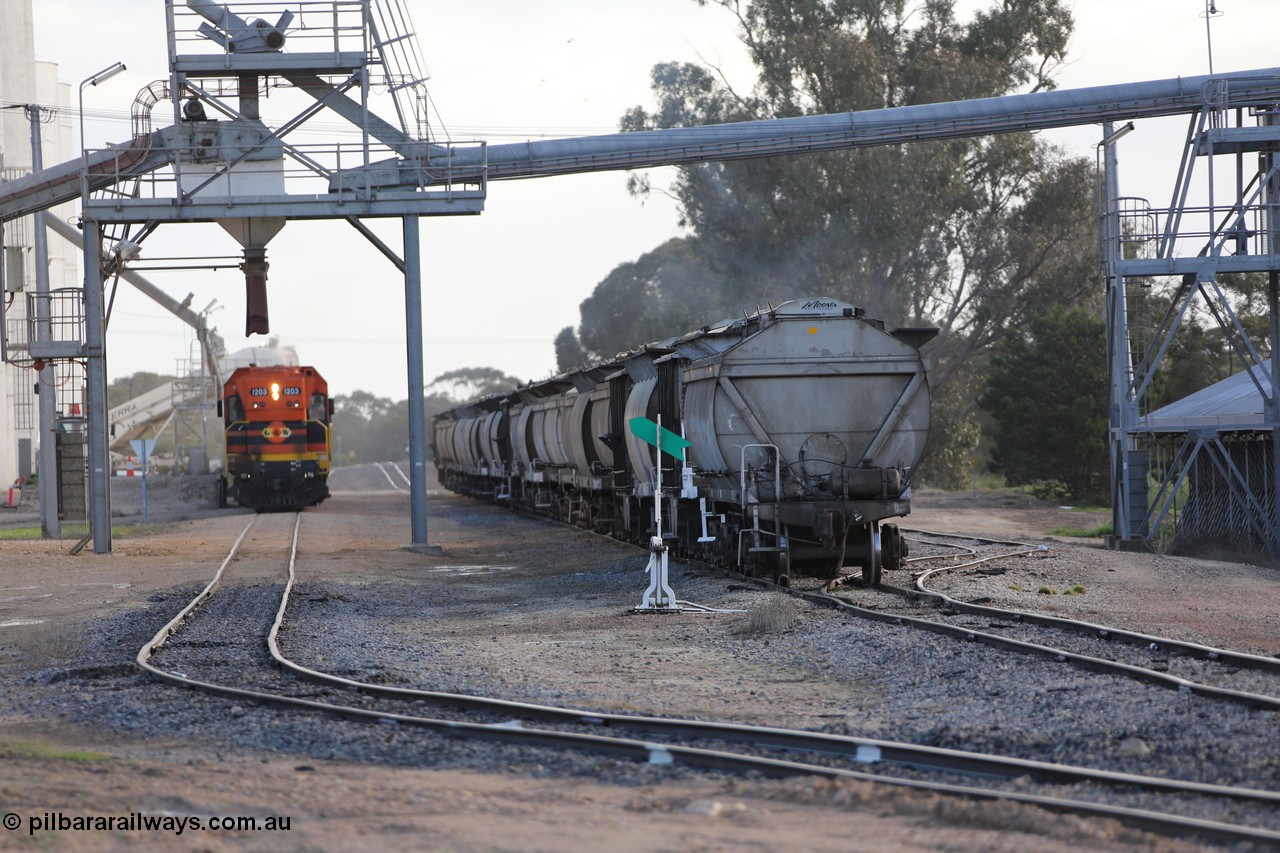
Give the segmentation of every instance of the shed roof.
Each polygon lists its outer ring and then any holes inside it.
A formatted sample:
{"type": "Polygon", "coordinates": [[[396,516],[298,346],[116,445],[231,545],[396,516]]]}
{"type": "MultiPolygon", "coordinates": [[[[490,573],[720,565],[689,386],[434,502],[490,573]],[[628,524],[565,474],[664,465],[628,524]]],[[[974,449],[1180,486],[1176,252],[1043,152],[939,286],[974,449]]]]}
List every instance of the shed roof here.
{"type": "Polygon", "coordinates": [[[1182,432],[1196,428],[1212,428],[1222,430],[1242,429],[1249,430],[1261,428],[1266,423],[1263,408],[1263,399],[1257,383],[1268,384],[1270,380],[1269,366],[1265,364],[1238,373],[1150,413],[1139,421],[1143,429],[1159,432],[1182,432]]]}

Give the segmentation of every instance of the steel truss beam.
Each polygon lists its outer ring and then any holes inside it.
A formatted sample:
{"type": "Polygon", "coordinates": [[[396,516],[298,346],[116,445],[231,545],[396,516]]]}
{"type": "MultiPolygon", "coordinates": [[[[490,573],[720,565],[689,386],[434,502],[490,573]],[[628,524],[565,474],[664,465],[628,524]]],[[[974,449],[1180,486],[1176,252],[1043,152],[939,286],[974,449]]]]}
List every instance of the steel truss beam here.
{"type": "MultiPolygon", "coordinates": [[[[1202,540],[1216,531],[1222,545],[1237,546],[1243,541],[1273,556],[1280,555],[1280,527],[1275,490],[1280,479],[1275,438],[1280,432],[1280,370],[1280,323],[1277,284],[1280,280],[1280,224],[1276,220],[1280,166],[1273,152],[1280,149],[1280,129],[1274,120],[1280,101],[1255,106],[1258,127],[1244,126],[1245,110],[1234,109],[1234,126],[1218,89],[1208,86],[1206,102],[1191,116],[1182,163],[1169,208],[1155,211],[1142,200],[1120,197],[1115,145],[1101,146],[1103,264],[1107,287],[1107,305],[1114,544],[1139,543],[1149,546],[1187,539],[1202,540]],[[1261,413],[1238,412],[1231,427],[1226,422],[1183,427],[1151,417],[1144,402],[1162,363],[1198,296],[1246,371],[1261,402],[1261,413]],[[1270,357],[1264,358],[1235,313],[1218,279],[1223,273],[1268,272],[1270,357]],[[1182,277],[1151,340],[1135,341],[1128,322],[1127,289],[1161,275],[1182,277]],[[1235,155],[1235,178],[1226,204],[1217,197],[1226,194],[1215,182],[1214,156],[1235,155]],[[1267,455],[1265,464],[1251,463],[1248,476],[1241,471],[1224,437],[1235,438],[1229,446],[1267,455]],[[1196,208],[1189,204],[1197,163],[1204,165],[1208,204],[1196,208]],[[1169,459],[1164,454],[1171,432],[1186,430],[1182,447],[1169,459]],[[1257,169],[1246,182],[1245,153],[1257,153],[1257,169]]],[[[1104,138],[1111,138],[1112,126],[1104,125],[1104,138]]]]}

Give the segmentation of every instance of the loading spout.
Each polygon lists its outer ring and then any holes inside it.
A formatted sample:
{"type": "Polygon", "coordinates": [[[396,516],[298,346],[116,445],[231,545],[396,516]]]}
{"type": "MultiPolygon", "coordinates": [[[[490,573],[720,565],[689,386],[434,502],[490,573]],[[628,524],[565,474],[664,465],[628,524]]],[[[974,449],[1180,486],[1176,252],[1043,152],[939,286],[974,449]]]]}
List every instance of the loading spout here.
{"type": "Polygon", "coordinates": [[[269,334],[269,316],[266,283],[269,265],[265,258],[265,248],[245,249],[245,260],[240,267],[245,274],[246,294],[246,337],[253,334],[269,334]]]}
{"type": "Polygon", "coordinates": [[[240,218],[217,220],[219,225],[235,239],[243,249],[243,261],[240,267],[245,276],[246,298],[246,335],[269,334],[269,317],[267,291],[267,276],[269,265],[266,259],[266,247],[269,241],[284,227],[286,220],[280,217],[245,217],[240,218]]]}

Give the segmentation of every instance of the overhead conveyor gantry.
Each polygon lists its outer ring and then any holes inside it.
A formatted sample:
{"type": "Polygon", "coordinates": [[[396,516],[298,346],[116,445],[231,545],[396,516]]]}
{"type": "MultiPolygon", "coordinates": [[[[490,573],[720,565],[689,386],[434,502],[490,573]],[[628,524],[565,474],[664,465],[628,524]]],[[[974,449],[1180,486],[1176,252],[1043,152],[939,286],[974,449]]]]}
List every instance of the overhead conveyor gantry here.
{"type": "MultiPolygon", "coordinates": [[[[1247,71],[847,113],[492,145],[453,145],[411,140],[379,119],[369,134],[409,153],[367,165],[335,169],[329,176],[329,190],[368,215],[400,215],[389,211],[402,200],[388,197],[388,193],[477,184],[490,181],[753,158],[1028,131],[1198,113],[1203,110],[1247,109],[1280,103],[1280,68],[1247,71]]],[[[172,127],[8,183],[0,200],[0,222],[79,197],[81,172],[87,172],[92,190],[183,162],[184,151],[172,127]]],[[[221,200],[156,198],[130,200],[120,205],[132,218],[147,212],[179,217],[176,221],[204,221],[219,217],[221,200]]],[[[299,199],[283,194],[276,204],[302,203],[300,217],[324,218],[318,199],[299,199]]],[[[335,87],[311,80],[304,90],[322,100],[335,87]]],[[[354,118],[353,100],[342,97],[340,115],[354,118]]]]}
{"type": "MultiPolygon", "coordinates": [[[[306,29],[290,27],[290,3],[218,3],[166,1],[173,125],[3,186],[0,222],[83,195],[86,242],[86,338],[83,354],[89,361],[91,512],[96,552],[110,551],[105,438],[101,269],[104,226],[219,221],[246,246],[246,274],[259,263],[265,300],[265,242],[287,220],[346,218],[372,239],[361,218],[398,217],[404,221],[404,258],[377,244],[406,273],[413,547],[427,547],[418,217],[481,213],[489,181],[784,155],[1095,124],[1183,114],[1222,117],[1230,111],[1270,112],[1280,101],[1280,68],[828,115],[496,145],[443,143],[416,139],[401,97],[422,81],[396,52],[413,34],[393,30],[400,0],[345,0],[307,5],[315,13],[306,29]],[[356,126],[362,138],[356,147],[294,145],[289,135],[326,107],[356,126]],[[312,101],[290,120],[270,128],[259,118],[258,95],[266,78],[288,81],[312,101]],[[370,80],[383,72],[397,94],[398,126],[379,117],[370,106],[370,80]],[[89,198],[87,192],[145,176],[140,193],[89,198]],[[244,234],[265,226],[266,238],[244,239],[244,234]]],[[[1274,238],[1267,251],[1244,256],[1209,249],[1217,271],[1280,269],[1274,238]]],[[[1111,261],[1122,254],[1114,158],[1107,158],[1107,231],[1111,261]]],[[[1204,273],[1206,257],[1179,257],[1175,248],[1142,274],[1204,273]]],[[[1113,448],[1125,460],[1135,423],[1118,417],[1112,429],[1113,448]]],[[[1108,262],[1108,292],[1123,292],[1126,271],[1108,262]]],[[[1112,354],[1122,376],[1133,374],[1126,355],[1112,354]]],[[[1113,410],[1137,408],[1133,401],[1113,401],[1113,410]]],[[[1134,503],[1128,493],[1117,496],[1117,508],[1134,503]]],[[[1129,509],[1118,531],[1131,529],[1129,509]]],[[[1128,339],[1123,326],[1112,334],[1128,339]]]]}

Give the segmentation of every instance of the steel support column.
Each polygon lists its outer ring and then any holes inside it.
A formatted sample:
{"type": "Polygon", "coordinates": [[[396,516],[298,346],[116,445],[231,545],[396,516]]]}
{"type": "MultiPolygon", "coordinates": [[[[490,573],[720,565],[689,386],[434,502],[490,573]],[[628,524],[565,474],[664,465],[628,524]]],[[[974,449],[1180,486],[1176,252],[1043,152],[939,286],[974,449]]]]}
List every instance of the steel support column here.
{"type": "MultiPolygon", "coordinates": [[[[58,511],[58,494],[61,480],[58,466],[57,443],[57,381],[54,365],[47,363],[37,372],[39,452],[39,512],[43,539],[61,539],[61,523],[58,511]]],[[[35,269],[36,313],[35,339],[41,343],[52,339],[48,244],[46,229],[47,212],[42,209],[33,213],[33,244],[35,269]]],[[[37,105],[27,105],[25,109],[30,122],[32,169],[33,174],[43,171],[42,144],[40,133],[42,109],[37,105]]]]}
{"type": "Polygon", "coordinates": [[[1114,141],[1115,123],[1108,121],[1103,124],[1102,160],[1103,164],[1102,229],[1104,244],[1104,269],[1107,322],[1109,390],[1109,435],[1112,489],[1113,536],[1119,543],[1129,539],[1132,534],[1129,515],[1130,493],[1128,448],[1130,440],[1129,432],[1132,422],[1129,418],[1131,365],[1129,350],[1124,277],[1119,269],[1122,258],[1122,238],[1118,204],[1118,158],[1114,141]]]}
{"type": "Polygon", "coordinates": [[[89,504],[90,530],[97,555],[111,553],[112,546],[110,498],[109,416],[107,397],[104,297],[100,255],[102,240],[99,222],[86,210],[83,216],[84,248],[84,296],[87,374],[85,408],[88,414],[87,433],[87,449],[89,473],[89,504]]]}
{"type": "MultiPolygon", "coordinates": [[[[1280,271],[1272,270],[1268,272],[1268,289],[1270,356],[1269,361],[1270,399],[1266,401],[1265,418],[1272,425],[1270,454],[1271,458],[1270,487],[1270,511],[1269,520],[1273,531],[1280,530],[1280,271]]],[[[1276,212],[1272,204],[1268,204],[1267,221],[1268,245],[1274,247],[1278,223],[1275,217],[1276,212]]],[[[1280,554],[1280,539],[1274,538],[1267,545],[1272,554],[1280,554]]]]}
{"type": "MultiPolygon", "coordinates": [[[[1268,271],[1269,334],[1270,338],[1269,371],[1269,398],[1264,397],[1266,421],[1272,425],[1270,488],[1271,494],[1270,520],[1273,530],[1280,530],[1280,271],[1272,269],[1268,271]]],[[[1280,182],[1272,172],[1277,155],[1268,149],[1260,154],[1259,172],[1270,177],[1264,187],[1262,199],[1264,216],[1263,225],[1266,237],[1266,250],[1271,256],[1280,251],[1280,182]]],[[[1275,111],[1264,113],[1262,124],[1274,126],[1278,120],[1275,111]]],[[[1267,544],[1272,553],[1280,553],[1280,541],[1274,540],[1267,544]]]]}
{"type": "Polygon", "coordinates": [[[421,278],[420,217],[415,214],[403,216],[408,390],[411,519],[411,541],[409,549],[429,554],[441,554],[441,548],[428,543],[426,467],[425,383],[424,378],[421,278]]]}
{"type": "MultiPolygon", "coordinates": [[[[1268,363],[1270,399],[1264,400],[1266,421],[1272,425],[1270,455],[1271,467],[1269,480],[1270,502],[1268,519],[1273,533],[1270,541],[1265,543],[1271,554],[1280,554],[1280,539],[1274,535],[1274,531],[1280,530],[1280,272],[1271,269],[1268,273],[1269,335],[1271,349],[1268,363]]],[[[1272,205],[1268,204],[1266,223],[1269,246],[1274,246],[1277,222],[1274,217],[1275,212],[1272,205]]]]}

